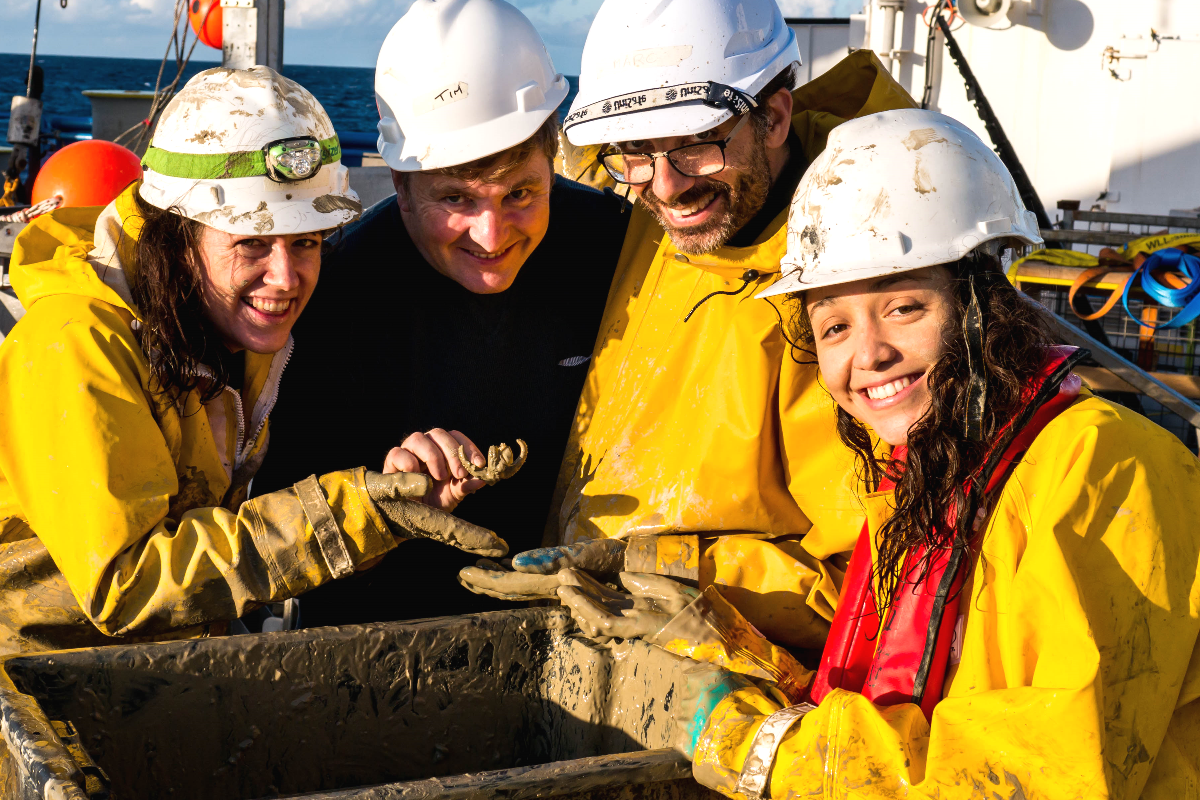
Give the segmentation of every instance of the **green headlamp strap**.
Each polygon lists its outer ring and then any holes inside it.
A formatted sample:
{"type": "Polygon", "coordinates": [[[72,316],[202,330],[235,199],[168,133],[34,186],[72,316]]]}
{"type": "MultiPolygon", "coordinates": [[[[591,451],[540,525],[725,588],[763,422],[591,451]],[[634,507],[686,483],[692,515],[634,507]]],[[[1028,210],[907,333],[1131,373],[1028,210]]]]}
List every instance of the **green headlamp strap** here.
{"type": "MultiPolygon", "coordinates": [[[[233,153],[203,154],[176,153],[160,149],[150,145],[141,161],[144,168],[165,176],[198,180],[210,180],[262,176],[269,176],[266,153],[263,149],[233,153]]],[[[322,152],[321,164],[326,165],[339,161],[342,154],[337,135],[318,142],[322,152]]]]}

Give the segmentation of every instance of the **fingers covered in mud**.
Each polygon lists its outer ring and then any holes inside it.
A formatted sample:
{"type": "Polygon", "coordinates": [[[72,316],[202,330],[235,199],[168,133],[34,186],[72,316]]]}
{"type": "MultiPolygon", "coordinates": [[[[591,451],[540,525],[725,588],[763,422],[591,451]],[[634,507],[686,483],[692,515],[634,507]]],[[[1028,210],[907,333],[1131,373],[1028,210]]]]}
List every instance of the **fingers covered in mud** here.
{"type": "Polygon", "coordinates": [[[416,473],[394,473],[386,474],[367,470],[365,474],[365,484],[368,494],[377,502],[382,499],[415,498],[424,497],[429,491],[432,485],[432,481],[428,475],[416,473]]]}
{"type": "Polygon", "coordinates": [[[674,615],[680,612],[700,596],[700,591],[677,580],[669,577],[655,574],[621,572],[619,578],[622,586],[628,590],[636,598],[650,608],[674,615]]]}
{"type": "Polygon", "coordinates": [[[493,561],[462,569],[459,574],[459,582],[466,588],[474,593],[507,600],[522,601],[541,599],[557,599],[557,590],[560,584],[559,575],[534,575],[515,572],[505,569],[499,564],[493,561]]]}
{"type": "Polygon", "coordinates": [[[385,458],[383,473],[424,473],[433,479],[431,490],[424,497],[424,503],[450,512],[468,496],[488,484],[483,481],[473,478],[460,462],[460,453],[464,453],[468,464],[472,458],[480,465],[485,464],[485,458],[472,441],[459,431],[434,428],[424,432],[416,432],[405,438],[401,445],[392,449],[385,458]]]}
{"type": "MultiPolygon", "coordinates": [[[[469,553],[495,558],[505,556],[508,551],[507,543],[493,532],[458,518],[446,512],[412,500],[401,498],[376,497],[371,495],[377,507],[386,519],[393,534],[403,538],[426,538],[438,541],[469,553]]],[[[393,474],[384,477],[393,478],[393,474]]]]}
{"type": "Polygon", "coordinates": [[[662,576],[645,576],[621,573],[621,584],[627,588],[634,586],[647,594],[622,593],[600,583],[585,573],[574,570],[563,570],[558,597],[571,611],[573,617],[583,633],[591,638],[603,640],[614,638],[643,638],[654,635],[691,601],[686,593],[677,592],[655,580],[662,576]]]}
{"type": "Polygon", "coordinates": [[[521,553],[513,557],[513,569],[519,572],[538,574],[551,574],[567,568],[584,570],[602,574],[615,574],[622,569],[627,545],[623,540],[611,539],[600,539],[571,545],[541,548],[521,553]]]}

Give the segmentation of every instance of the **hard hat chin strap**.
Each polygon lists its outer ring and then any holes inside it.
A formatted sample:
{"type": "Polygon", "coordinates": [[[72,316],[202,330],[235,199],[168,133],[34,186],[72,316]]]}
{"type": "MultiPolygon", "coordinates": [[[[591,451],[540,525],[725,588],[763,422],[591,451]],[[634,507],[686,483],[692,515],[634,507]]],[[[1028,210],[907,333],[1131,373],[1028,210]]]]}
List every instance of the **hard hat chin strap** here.
{"type": "Polygon", "coordinates": [[[752,96],[734,87],[709,81],[705,82],[682,84],[624,94],[596,102],[575,111],[566,117],[563,124],[564,131],[584,122],[652,109],[697,104],[731,112],[737,117],[757,107],[757,103],[752,96]]]}

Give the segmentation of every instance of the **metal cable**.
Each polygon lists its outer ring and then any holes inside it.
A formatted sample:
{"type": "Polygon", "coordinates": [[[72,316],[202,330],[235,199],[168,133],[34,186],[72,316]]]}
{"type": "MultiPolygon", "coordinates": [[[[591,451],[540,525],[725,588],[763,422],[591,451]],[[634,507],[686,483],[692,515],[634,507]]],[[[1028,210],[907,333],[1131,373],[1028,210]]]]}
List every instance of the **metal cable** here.
{"type": "MultiPolygon", "coordinates": [[[[186,17],[188,0],[176,0],[172,32],[157,75],[153,99],[149,113],[145,119],[126,130],[113,140],[119,144],[125,144],[127,137],[132,137],[132,149],[137,150],[149,142],[153,121],[174,96],[196,46],[199,42],[199,37],[194,38],[184,54],[190,25],[186,17]],[[173,48],[176,64],[176,73],[173,79],[166,87],[162,87],[162,81],[167,62],[172,53],[173,48]],[[180,35],[180,24],[183,19],[183,31],[180,35]]],[[[206,14],[205,23],[208,14],[218,5],[213,3],[206,14]]]]}

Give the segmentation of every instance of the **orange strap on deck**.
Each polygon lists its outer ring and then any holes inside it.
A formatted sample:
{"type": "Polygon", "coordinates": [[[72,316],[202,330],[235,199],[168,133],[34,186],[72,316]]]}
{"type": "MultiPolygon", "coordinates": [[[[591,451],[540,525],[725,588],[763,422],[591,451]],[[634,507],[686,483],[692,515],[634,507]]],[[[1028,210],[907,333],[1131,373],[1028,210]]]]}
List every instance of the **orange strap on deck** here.
{"type": "Polygon", "coordinates": [[[1120,299],[1126,285],[1133,275],[1132,270],[1119,285],[1112,291],[1099,310],[1087,315],[1080,314],[1075,305],[1075,296],[1080,289],[1084,288],[1088,281],[1098,278],[1113,271],[1113,266],[1099,266],[1085,270],[1076,277],[1069,290],[1068,299],[1069,305],[1072,311],[1076,316],[1085,321],[1092,321],[1102,317],[1110,311],[1120,299]]]}

